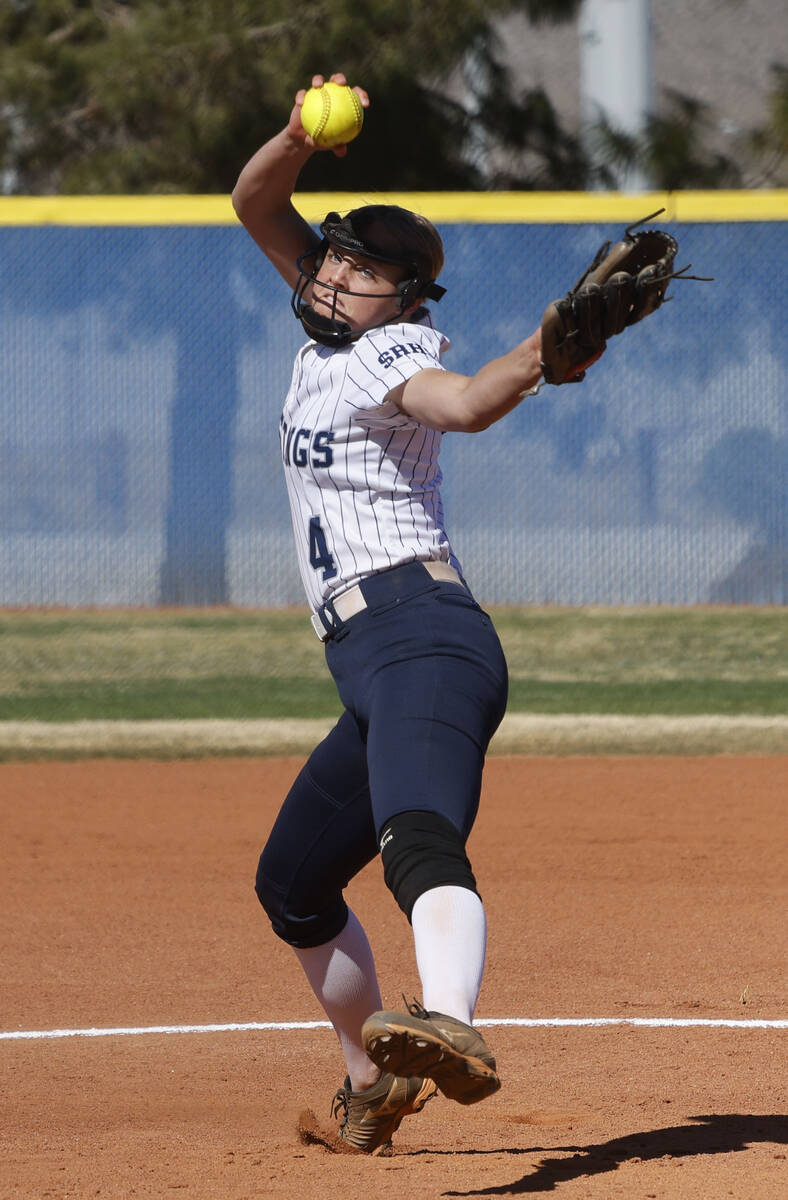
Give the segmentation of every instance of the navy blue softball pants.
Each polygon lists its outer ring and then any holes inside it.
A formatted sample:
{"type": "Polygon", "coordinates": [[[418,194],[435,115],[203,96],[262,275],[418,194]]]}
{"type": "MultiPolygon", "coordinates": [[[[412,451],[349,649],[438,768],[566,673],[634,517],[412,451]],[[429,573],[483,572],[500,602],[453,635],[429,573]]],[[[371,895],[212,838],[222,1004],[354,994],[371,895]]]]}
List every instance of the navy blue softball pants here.
{"type": "Polygon", "coordinates": [[[368,607],[345,622],[337,621],[337,632],[326,644],[326,659],[345,709],[336,726],[315,749],[288,793],[261,857],[256,890],[278,936],[298,949],[321,945],[339,934],[347,921],[347,910],[342,893],[351,878],[378,854],[378,838],[385,822],[400,812],[425,811],[442,815],[466,840],[477,813],[485,752],[506,707],[508,681],[505,659],[493,624],[464,587],[433,580],[418,562],[363,579],[361,586],[368,607]]]}

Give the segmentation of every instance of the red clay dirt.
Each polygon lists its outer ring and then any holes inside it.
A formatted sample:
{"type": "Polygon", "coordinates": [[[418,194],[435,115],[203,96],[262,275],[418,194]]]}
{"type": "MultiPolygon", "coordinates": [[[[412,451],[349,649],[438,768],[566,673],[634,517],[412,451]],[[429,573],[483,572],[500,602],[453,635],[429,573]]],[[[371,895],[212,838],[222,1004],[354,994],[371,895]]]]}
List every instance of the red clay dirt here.
{"type": "MultiPolygon", "coordinates": [[[[788,1194],[788,1028],[491,1026],[486,1031],[504,1082],[498,1095],[467,1109],[439,1097],[402,1124],[391,1157],[344,1156],[298,1140],[297,1121],[305,1108],[328,1130],[330,1101],[344,1074],[334,1036],[327,1028],[0,1039],[3,1080],[0,1197],[186,1197],[213,1200],[271,1197],[356,1200],[537,1195],[648,1200],[783,1200],[788,1194]]],[[[477,1018],[657,1018],[786,1020],[787,875],[784,831],[788,757],[708,758],[491,758],[482,807],[469,847],[490,923],[488,966],[477,1018]]],[[[274,938],[252,892],[257,855],[300,759],[0,764],[3,1032],[322,1020],[291,952],[274,938]]],[[[350,886],[349,899],[371,933],[387,1008],[419,992],[408,925],[383,886],[377,862],[350,886]]]]}

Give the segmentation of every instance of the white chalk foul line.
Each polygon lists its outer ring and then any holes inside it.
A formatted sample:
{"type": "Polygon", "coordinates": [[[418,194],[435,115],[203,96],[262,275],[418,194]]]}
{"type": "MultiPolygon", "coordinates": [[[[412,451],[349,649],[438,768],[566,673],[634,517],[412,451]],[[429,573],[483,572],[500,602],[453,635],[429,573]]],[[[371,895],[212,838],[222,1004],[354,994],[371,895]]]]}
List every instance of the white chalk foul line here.
{"type": "MultiPolygon", "coordinates": [[[[14,1031],[0,1032],[0,1040],[37,1040],[67,1038],[92,1038],[112,1036],[129,1036],[218,1033],[228,1032],[313,1030],[331,1028],[327,1021],[296,1021],[292,1022],[258,1022],[192,1025],[188,1024],[138,1027],[119,1027],[14,1031]]],[[[540,1027],[597,1027],[626,1026],[648,1028],[788,1029],[788,1020],[676,1018],[482,1018],[474,1023],[479,1026],[540,1027]]]]}

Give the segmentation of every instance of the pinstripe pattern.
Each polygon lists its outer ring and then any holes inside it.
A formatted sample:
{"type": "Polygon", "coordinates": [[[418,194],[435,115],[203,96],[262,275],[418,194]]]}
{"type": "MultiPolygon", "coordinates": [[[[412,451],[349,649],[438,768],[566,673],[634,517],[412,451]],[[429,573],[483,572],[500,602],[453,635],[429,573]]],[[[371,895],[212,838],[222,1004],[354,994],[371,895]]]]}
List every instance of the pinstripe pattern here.
{"type": "Polygon", "coordinates": [[[459,568],[444,528],[438,459],[442,435],[403,414],[386,397],[390,390],[423,368],[441,368],[440,356],[449,343],[426,318],[423,322],[392,325],[373,330],[346,348],[334,350],[311,341],[298,352],[280,426],[283,461],[295,536],[298,562],[310,606],[316,610],[330,595],[346,589],[365,575],[413,560],[441,559],[459,568]]]}

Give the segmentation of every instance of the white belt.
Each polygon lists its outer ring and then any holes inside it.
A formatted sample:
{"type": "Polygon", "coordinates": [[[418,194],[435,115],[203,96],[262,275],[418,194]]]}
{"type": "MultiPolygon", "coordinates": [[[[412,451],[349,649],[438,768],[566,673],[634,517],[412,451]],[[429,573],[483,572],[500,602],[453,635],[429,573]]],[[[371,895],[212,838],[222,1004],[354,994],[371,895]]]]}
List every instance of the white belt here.
{"type": "MultiPolygon", "coordinates": [[[[360,584],[356,584],[334,598],[329,598],[332,606],[337,615],[343,622],[367,608],[360,584]]],[[[446,562],[430,560],[421,563],[429,575],[435,580],[455,583],[464,588],[463,581],[457,570],[446,562]]],[[[327,641],[330,635],[326,630],[318,614],[313,614],[310,620],[320,641],[327,641]]]]}

